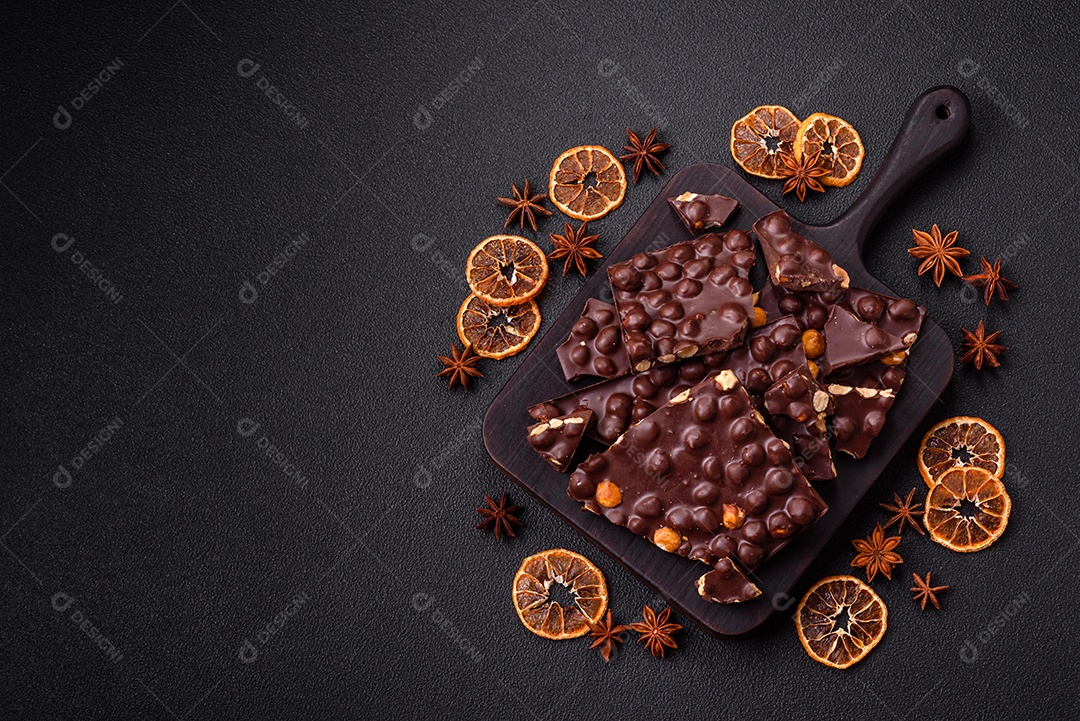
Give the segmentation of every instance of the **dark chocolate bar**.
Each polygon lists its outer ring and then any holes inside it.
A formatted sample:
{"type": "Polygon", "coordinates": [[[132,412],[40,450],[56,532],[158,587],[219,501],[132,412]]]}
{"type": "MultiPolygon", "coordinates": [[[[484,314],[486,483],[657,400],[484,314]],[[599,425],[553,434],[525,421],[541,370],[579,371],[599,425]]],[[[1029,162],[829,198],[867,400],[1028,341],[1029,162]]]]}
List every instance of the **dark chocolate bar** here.
{"type": "Polygon", "coordinates": [[[734,565],[730,559],[725,557],[717,561],[715,568],[697,579],[696,585],[699,595],[708,602],[725,604],[745,602],[761,595],[760,589],[754,584],[734,565]]]}
{"type": "Polygon", "coordinates": [[[648,539],[665,550],[713,565],[719,558],[734,557],[752,570],[825,512],[827,507],[794,464],[791,449],[768,428],[733,372],[728,369],[679,394],[652,415],[636,423],[605,452],[588,457],[571,475],[567,493],[588,509],[648,539]]]}
{"type": "Polygon", "coordinates": [[[897,359],[889,356],[888,363],[879,360],[829,373],[821,377],[821,382],[827,386],[831,384],[854,387],[888,389],[894,393],[898,392],[906,376],[906,358],[894,363],[897,359]]]}
{"type": "Polygon", "coordinates": [[[827,373],[876,360],[886,356],[906,351],[907,347],[902,340],[877,326],[859,319],[855,314],[840,305],[835,305],[832,309],[824,330],[825,347],[822,368],[827,373]]]}
{"type": "Polygon", "coordinates": [[[796,291],[835,291],[846,289],[851,281],[846,271],[836,264],[828,251],[791,230],[791,218],[784,210],[778,210],[763,217],[754,224],[753,229],[761,244],[770,278],[774,284],[796,291]]]}
{"type": "Polygon", "coordinates": [[[722,226],[730,216],[739,206],[738,201],[721,195],[705,195],[689,192],[685,192],[675,198],[669,198],[668,202],[680,219],[691,233],[697,233],[703,230],[722,226]]]}
{"type": "Polygon", "coordinates": [[[747,276],[755,260],[751,239],[743,231],[730,231],[724,235],[708,234],[694,240],[682,242],[658,251],[639,253],[627,261],[610,265],[608,272],[623,330],[623,339],[634,371],[641,372],[655,365],[728,349],[741,343],[753,311],[752,288],[747,276]]]}
{"type": "Polygon", "coordinates": [[[837,450],[845,452],[857,458],[863,457],[872,441],[880,432],[885,422],[886,414],[896,398],[893,390],[853,387],[832,384],[826,387],[828,392],[832,397],[835,407],[835,412],[832,421],[837,450]]]}
{"type": "Polygon", "coordinates": [[[574,412],[537,423],[528,427],[528,441],[540,456],[550,463],[555,470],[561,473],[567,470],[586,430],[593,419],[594,414],[590,410],[582,409],[574,412]]]}
{"type": "Polygon", "coordinates": [[[630,368],[629,358],[622,342],[622,332],[614,305],[592,298],[587,301],[579,320],[575,323],[567,340],[556,349],[557,354],[566,380],[571,381],[590,375],[605,378],[611,378],[626,374],[630,368]]]}
{"type": "Polygon", "coordinates": [[[872,324],[901,339],[905,346],[910,347],[916,341],[926,312],[925,308],[908,299],[894,298],[860,288],[849,288],[841,304],[862,320],[872,324]]]}
{"type": "Polygon", "coordinates": [[[778,436],[790,444],[793,449],[796,463],[809,480],[824,480],[834,478],[836,474],[829,445],[825,419],[834,409],[832,399],[823,386],[814,379],[804,366],[783,377],[767,390],[764,395],[765,406],[770,415],[769,422],[778,436]]]}
{"type": "Polygon", "coordinates": [[[797,324],[791,317],[782,319],[752,331],[746,336],[746,345],[725,353],[712,354],[669,365],[658,365],[645,372],[621,377],[595,384],[529,408],[530,415],[539,421],[567,414],[578,408],[591,408],[597,416],[597,422],[586,434],[609,445],[634,422],[650,414],[680,392],[699,383],[710,373],[730,368],[750,392],[759,395],[781,377],[805,363],[797,324]]]}
{"type": "Polygon", "coordinates": [[[831,307],[843,298],[843,292],[829,293],[801,292],[797,293],[776,285],[769,281],[758,292],[757,305],[765,311],[767,320],[772,321],[786,315],[791,315],[797,320],[802,330],[823,330],[829,316],[831,307]]]}
{"type": "Polygon", "coordinates": [[[711,372],[718,372],[722,363],[726,361],[726,354],[721,353],[688,360],[677,364],[656,366],[645,372],[620,377],[588,386],[565,395],[530,407],[527,412],[536,420],[545,420],[570,413],[579,408],[587,408],[593,411],[597,422],[585,432],[588,436],[610,445],[635,422],[649,415],[679,393],[700,383],[711,372]]]}

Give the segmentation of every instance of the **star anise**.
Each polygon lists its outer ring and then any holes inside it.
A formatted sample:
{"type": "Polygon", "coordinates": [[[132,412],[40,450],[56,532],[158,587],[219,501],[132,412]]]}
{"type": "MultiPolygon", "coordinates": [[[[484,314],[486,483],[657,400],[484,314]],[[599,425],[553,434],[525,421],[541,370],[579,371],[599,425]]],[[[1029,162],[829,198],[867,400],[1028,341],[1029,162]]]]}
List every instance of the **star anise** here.
{"type": "Polygon", "coordinates": [[[436,377],[449,377],[449,387],[453,388],[458,383],[467,390],[470,389],[470,382],[473,377],[483,377],[482,373],[475,367],[481,360],[480,356],[476,355],[471,345],[466,345],[463,351],[459,352],[458,347],[452,342],[452,357],[437,355],[437,359],[447,367],[437,373],[436,377]]]}
{"type": "Polygon", "coordinates": [[[894,492],[894,504],[880,503],[880,507],[895,514],[888,521],[883,528],[887,529],[897,524],[897,532],[902,534],[905,524],[909,525],[921,535],[926,535],[916,517],[924,513],[921,504],[913,500],[916,489],[912,488],[906,498],[902,499],[894,492]]]}
{"type": "Polygon", "coordinates": [[[573,264],[583,276],[587,275],[586,259],[598,259],[603,257],[592,245],[598,240],[599,235],[587,235],[587,222],[583,222],[579,228],[574,230],[570,224],[566,222],[564,235],[550,234],[550,238],[555,246],[554,250],[548,253],[548,258],[553,260],[565,258],[562,275],[565,275],[573,264]]]}
{"type": "Polygon", "coordinates": [[[1001,276],[1001,259],[996,259],[993,264],[989,263],[984,256],[980,258],[982,273],[964,276],[963,280],[975,287],[984,289],[984,302],[988,307],[992,298],[996,296],[1003,301],[1009,300],[1008,291],[1015,291],[1019,289],[1017,285],[1001,276]]]}
{"type": "Polygon", "coordinates": [[[509,227],[515,220],[519,220],[519,227],[523,229],[527,221],[533,230],[537,231],[537,222],[536,215],[551,216],[553,212],[542,206],[542,201],[547,198],[547,194],[543,193],[533,195],[531,191],[530,182],[527,178],[524,184],[524,190],[520,192],[516,184],[512,184],[512,190],[513,198],[498,198],[499,202],[512,209],[503,227],[509,227]]]}
{"type": "Polygon", "coordinates": [[[666,648],[676,649],[677,645],[674,639],[674,634],[683,628],[680,624],[669,622],[670,608],[666,609],[658,615],[646,604],[643,609],[643,622],[630,624],[630,628],[640,634],[639,640],[654,657],[664,657],[666,648]]]}
{"type": "Polygon", "coordinates": [[[918,269],[919,276],[933,269],[933,278],[935,283],[939,288],[947,271],[957,276],[962,276],[962,271],[956,258],[970,255],[968,250],[955,245],[958,235],[958,231],[952,231],[943,238],[938,225],[934,224],[930,233],[912,229],[916,246],[907,250],[910,255],[922,261],[918,269]]]}
{"type": "Polygon", "coordinates": [[[1008,347],[996,342],[1001,335],[1002,331],[995,331],[987,335],[985,331],[984,323],[980,320],[974,333],[961,327],[961,332],[963,336],[962,354],[960,360],[965,363],[972,363],[977,370],[981,370],[984,364],[993,367],[1000,367],[999,357],[1008,347]]]}
{"type": "Polygon", "coordinates": [[[933,604],[936,609],[940,610],[940,604],[936,594],[946,590],[950,587],[946,585],[936,586],[930,586],[930,581],[931,573],[927,572],[925,580],[913,573],[913,577],[915,586],[908,590],[912,592],[915,601],[921,603],[921,609],[925,610],[928,602],[933,604]]]}
{"type": "Polygon", "coordinates": [[[780,157],[785,167],[780,169],[781,177],[787,178],[782,191],[783,195],[794,190],[800,202],[804,202],[808,189],[823,193],[825,189],[817,178],[828,175],[830,171],[819,164],[820,151],[809,156],[805,156],[800,160],[796,160],[786,154],[781,154],[780,157]]]}
{"type": "Polygon", "coordinates": [[[627,127],[626,131],[630,145],[623,146],[623,150],[630,151],[626,154],[619,157],[622,161],[633,161],[634,183],[638,182],[643,169],[647,169],[655,175],[660,175],[666,168],[657,156],[670,148],[670,144],[656,142],[657,128],[653,127],[642,141],[640,137],[627,127]]]}
{"type": "Polygon", "coordinates": [[[608,610],[605,617],[595,623],[589,622],[590,636],[594,639],[589,649],[598,648],[603,659],[608,662],[619,643],[624,642],[623,634],[631,628],[625,625],[613,625],[612,612],[608,610]]]}
{"type": "Polygon", "coordinates": [[[857,567],[864,567],[867,573],[868,581],[872,581],[878,571],[891,581],[891,573],[894,566],[904,563],[901,557],[894,549],[900,544],[901,536],[895,536],[886,538],[882,526],[878,524],[870,536],[865,539],[852,540],[852,543],[859,552],[853,560],[850,566],[857,567]]]}
{"type": "Polygon", "coordinates": [[[484,497],[487,507],[477,507],[477,512],[484,518],[475,528],[483,530],[492,530],[497,540],[501,540],[503,534],[515,537],[514,528],[524,524],[514,515],[525,509],[519,506],[508,505],[507,494],[503,493],[499,501],[495,502],[492,498],[486,495],[484,497]]]}

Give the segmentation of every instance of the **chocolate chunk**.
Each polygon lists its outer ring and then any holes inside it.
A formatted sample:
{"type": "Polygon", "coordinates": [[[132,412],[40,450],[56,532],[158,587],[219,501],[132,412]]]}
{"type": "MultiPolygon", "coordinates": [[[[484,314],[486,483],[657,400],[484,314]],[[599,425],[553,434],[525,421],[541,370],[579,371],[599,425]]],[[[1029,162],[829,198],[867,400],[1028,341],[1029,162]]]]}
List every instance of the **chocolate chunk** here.
{"type": "Polygon", "coordinates": [[[597,415],[597,423],[586,432],[590,437],[610,445],[635,422],[650,414],[677,394],[699,383],[710,373],[714,374],[725,369],[732,369],[741,382],[756,398],[778,379],[806,362],[797,323],[791,318],[784,318],[747,333],[746,345],[733,350],[690,359],[675,364],[655,366],[646,372],[624,376],[592,385],[529,408],[530,415],[537,420],[544,420],[569,413],[578,408],[589,408],[597,415]]]}
{"type": "Polygon", "coordinates": [[[746,337],[746,345],[730,351],[726,359],[719,363],[719,367],[731,369],[752,396],[762,394],[777,380],[796,369],[805,365],[806,358],[802,348],[801,332],[794,318],[786,317],[749,332],[746,337]]]}
{"type": "Polygon", "coordinates": [[[778,210],[763,217],[754,224],[753,229],[761,244],[770,277],[775,285],[798,291],[835,291],[848,288],[850,280],[846,271],[835,263],[829,252],[791,230],[791,218],[784,210],[778,210]]]}
{"type": "Polygon", "coordinates": [[[837,450],[848,453],[856,458],[863,458],[871,442],[880,432],[885,422],[886,414],[896,398],[893,390],[852,387],[833,384],[826,387],[828,392],[833,397],[835,412],[832,421],[837,450]]]}
{"type": "Polygon", "coordinates": [[[891,390],[894,394],[899,391],[906,375],[906,358],[895,364],[887,364],[879,360],[864,364],[832,372],[822,377],[822,383],[826,385],[834,384],[844,386],[891,390]]]}
{"type": "Polygon", "coordinates": [[[715,354],[698,358],[693,358],[678,364],[655,366],[646,372],[623,376],[588,386],[565,395],[530,407],[528,412],[535,420],[545,420],[570,413],[579,408],[587,408],[593,411],[597,422],[585,432],[588,436],[610,445],[635,422],[654,412],[674,396],[698,384],[709,374],[719,372],[721,364],[726,361],[726,354],[715,354]]]}
{"type": "Polygon", "coordinates": [[[832,399],[823,386],[816,381],[806,368],[802,367],[786,375],[767,390],[764,395],[765,406],[770,415],[769,422],[778,436],[792,446],[796,463],[809,480],[822,480],[834,478],[836,474],[829,446],[825,418],[835,410],[832,399]]]}
{"type": "Polygon", "coordinates": [[[588,457],[571,475],[567,494],[610,521],[648,539],[665,550],[712,564],[724,557],[737,558],[745,567],[753,569],[826,511],[826,505],[795,466],[789,446],[771,433],[732,370],[726,370],[679,394],[650,416],[636,423],[605,452],[588,457]]]}
{"type": "Polygon", "coordinates": [[[594,418],[592,411],[585,409],[575,411],[567,415],[557,417],[529,426],[528,431],[528,441],[537,453],[552,465],[555,470],[561,473],[566,471],[580,443],[585,431],[594,418]]]}
{"type": "Polygon", "coordinates": [[[611,378],[626,374],[629,370],[630,364],[622,339],[622,332],[614,305],[593,298],[588,300],[579,320],[575,323],[568,338],[556,350],[566,380],[571,381],[587,375],[611,378]]]}
{"type": "Polygon", "coordinates": [[[833,306],[843,298],[843,292],[827,292],[823,293],[807,292],[794,292],[773,284],[770,280],[763,286],[758,294],[757,305],[764,310],[768,321],[773,321],[786,315],[793,315],[802,330],[814,329],[819,331],[823,330],[833,306]]]}
{"type": "Polygon", "coordinates": [[[902,340],[875,325],[862,321],[847,309],[838,305],[833,307],[824,329],[825,349],[822,366],[826,373],[861,364],[907,350],[902,340]]]}
{"type": "Polygon", "coordinates": [[[668,199],[669,203],[688,230],[692,233],[697,233],[703,230],[722,226],[730,216],[739,206],[738,201],[721,195],[703,195],[690,192],[685,192],[677,197],[668,199]]]}
{"type": "Polygon", "coordinates": [[[646,370],[656,363],[672,363],[679,359],[725,350],[741,343],[753,310],[752,289],[747,277],[755,259],[751,240],[743,231],[730,231],[724,235],[710,234],[656,251],[637,254],[627,261],[610,265],[608,272],[623,330],[623,338],[634,372],[646,370]]]}
{"type": "Polygon", "coordinates": [[[850,288],[842,301],[842,305],[853,312],[858,318],[900,338],[905,346],[910,347],[917,339],[920,328],[926,312],[925,308],[908,299],[894,298],[860,288],[850,288]]]}
{"type": "Polygon", "coordinates": [[[715,568],[697,579],[696,584],[699,595],[708,602],[727,604],[744,602],[753,599],[761,594],[760,589],[747,578],[732,562],[729,558],[725,557],[717,561],[715,568]]]}

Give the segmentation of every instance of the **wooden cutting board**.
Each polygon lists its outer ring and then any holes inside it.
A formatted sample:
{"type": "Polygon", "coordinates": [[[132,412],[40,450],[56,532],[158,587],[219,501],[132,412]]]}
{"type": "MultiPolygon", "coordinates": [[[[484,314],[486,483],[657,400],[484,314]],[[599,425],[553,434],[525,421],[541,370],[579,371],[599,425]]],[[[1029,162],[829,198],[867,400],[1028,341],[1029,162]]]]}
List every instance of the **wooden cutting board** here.
{"type": "MultiPolygon", "coordinates": [[[[830,507],[824,516],[751,574],[763,594],[750,602],[731,605],[711,604],[698,597],[693,581],[708,569],[704,564],[664,552],[645,539],[588,512],[566,495],[567,475],[556,473],[526,442],[526,426],[534,422],[526,412],[527,407],[596,381],[566,383],[559,369],[555,348],[566,339],[588,297],[611,299],[605,268],[642,250],[660,248],[691,237],[667,204],[667,199],[686,191],[735,197],[742,206],[725,228],[749,229],[755,220],[778,209],[774,203],[756,190],[739,173],[720,165],[703,163],[689,166],[675,174],[589,281],[534,348],[489,407],[482,428],[487,451],[500,469],[589,540],[710,634],[736,637],[759,627],[773,612],[791,607],[791,589],[923,419],[950,380],[955,365],[952,344],[942,329],[927,317],[909,359],[907,377],[883,429],[863,460],[836,454],[837,479],[813,484],[830,507]]],[[[871,228],[888,206],[942,155],[958,146],[968,133],[970,101],[956,88],[940,87],[926,91],[912,104],[890,149],[875,177],[849,210],[828,226],[810,226],[793,219],[792,229],[828,249],[851,276],[852,285],[896,296],[865,269],[861,255],[871,228]]]]}

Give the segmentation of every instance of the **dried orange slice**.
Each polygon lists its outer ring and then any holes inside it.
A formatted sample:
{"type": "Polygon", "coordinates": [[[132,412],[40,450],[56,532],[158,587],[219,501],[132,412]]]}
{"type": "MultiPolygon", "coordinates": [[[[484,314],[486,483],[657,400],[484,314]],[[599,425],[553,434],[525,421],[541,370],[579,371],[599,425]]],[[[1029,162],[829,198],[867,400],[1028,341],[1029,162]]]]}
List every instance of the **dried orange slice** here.
{"type": "Polygon", "coordinates": [[[860,171],[866,152],[858,132],[848,123],[840,118],[822,113],[814,113],[804,120],[799,128],[794,144],[794,151],[796,160],[819,152],[819,164],[829,170],[829,174],[819,178],[820,182],[826,186],[843,187],[853,182],[860,171]]]}
{"type": "Polygon", "coordinates": [[[536,244],[526,238],[510,235],[495,235],[485,239],[472,250],[466,263],[466,277],[473,293],[494,306],[504,306],[517,304],[535,297],[542,289],[547,280],[549,272],[546,256],[536,244]]]}
{"type": "Polygon", "coordinates": [[[973,466],[985,469],[994,476],[1000,478],[1005,468],[1005,442],[999,431],[983,419],[965,416],[958,416],[941,421],[927,432],[921,443],[917,459],[918,468],[926,484],[932,487],[947,470],[964,466],[973,466]]]}
{"type": "Polygon", "coordinates": [[[589,632],[591,623],[596,623],[607,608],[608,594],[605,580],[600,570],[584,556],[564,549],[555,548],[525,558],[513,580],[513,602],[517,615],[526,628],[538,635],[553,640],[576,638],[589,632]],[[567,590],[572,600],[564,605],[553,599],[551,592],[553,584],[559,584],[567,590]]]}
{"type": "Polygon", "coordinates": [[[1011,509],[1011,501],[1001,481],[985,469],[969,466],[952,469],[944,473],[928,494],[926,499],[923,520],[932,540],[954,551],[973,552],[987,547],[1001,536],[1007,525],[1011,509]]]}
{"type": "Polygon", "coordinates": [[[460,307],[457,319],[458,335],[464,345],[472,345],[475,352],[482,357],[499,359],[514,355],[522,350],[531,340],[540,326],[541,318],[537,304],[532,299],[513,306],[493,306],[474,294],[467,297],[460,307]]]}
{"type": "Polygon", "coordinates": [[[782,155],[795,160],[794,145],[800,125],[799,119],[786,107],[775,105],[762,105],[734,123],[731,130],[730,149],[735,162],[747,172],[760,177],[774,179],[785,177],[786,166],[781,160],[782,155]]]}
{"type": "Polygon", "coordinates": [[[553,204],[571,218],[587,221],[601,218],[620,205],[624,198],[627,186],[625,172],[621,163],[612,153],[602,146],[589,145],[572,148],[559,155],[553,164],[549,179],[549,196],[553,204]]]}
{"type": "Polygon", "coordinates": [[[814,584],[803,597],[797,609],[795,621],[800,641],[808,654],[815,660],[827,666],[840,669],[850,667],[866,656],[882,638],[887,628],[887,609],[881,598],[865,583],[853,576],[829,576],[814,584]]]}

